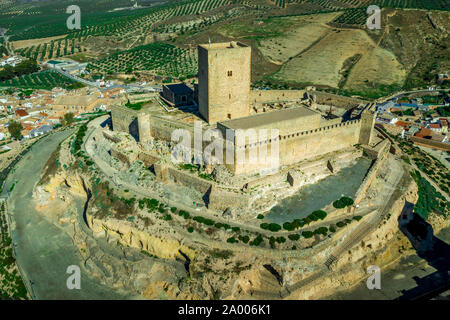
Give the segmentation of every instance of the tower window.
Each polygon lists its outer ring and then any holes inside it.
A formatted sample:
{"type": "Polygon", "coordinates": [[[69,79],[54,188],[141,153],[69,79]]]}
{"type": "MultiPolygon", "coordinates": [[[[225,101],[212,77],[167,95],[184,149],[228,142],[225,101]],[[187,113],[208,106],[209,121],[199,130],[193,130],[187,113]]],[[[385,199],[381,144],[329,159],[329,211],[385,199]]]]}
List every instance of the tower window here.
{"type": "Polygon", "coordinates": [[[232,71],[227,71],[227,76],[231,77],[232,75],[232,71]]]}

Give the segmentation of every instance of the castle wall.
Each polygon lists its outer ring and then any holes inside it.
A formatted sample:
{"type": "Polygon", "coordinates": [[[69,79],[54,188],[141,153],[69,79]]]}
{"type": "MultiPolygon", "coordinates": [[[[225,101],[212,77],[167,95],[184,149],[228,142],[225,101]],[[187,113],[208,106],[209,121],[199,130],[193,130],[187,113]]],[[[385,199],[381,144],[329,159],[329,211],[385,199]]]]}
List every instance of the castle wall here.
{"type": "MultiPolygon", "coordinates": [[[[358,143],[361,123],[359,119],[331,125],[312,130],[299,132],[279,137],[278,143],[279,153],[279,166],[289,165],[303,160],[308,159],[353,146],[358,143]]],[[[242,164],[236,163],[236,157],[234,165],[228,165],[228,168],[237,174],[252,173],[257,172],[258,170],[270,168],[270,164],[266,161],[246,161],[242,164]]],[[[252,148],[256,148],[257,152],[265,143],[267,148],[269,157],[273,147],[271,140],[260,143],[247,144],[245,147],[239,147],[245,149],[245,156],[248,160],[252,148]]]]}
{"type": "Polygon", "coordinates": [[[379,151],[378,156],[372,165],[367,174],[356,193],[354,203],[357,204],[363,199],[365,195],[367,190],[370,186],[373,180],[374,180],[379,169],[383,164],[388,156],[391,144],[387,139],[382,142],[383,144],[382,148],[380,148],[380,153],[379,151]]]}
{"type": "Polygon", "coordinates": [[[171,137],[174,130],[179,129],[185,129],[189,131],[193,138],[193,126],[186,125],[182,123],[154,116],[151,116],[150,121],[150,131],[151,136],[157,139],[167,141],[171,141],[171,137]]]}
{"type": "Polygon", "coordinates": [[[160,157],[151,154],[147,152],[143,152],[141,151],[138,156],[139,160],[143,162],[146,167],[149,167],[153,165],[159,161],[160,159],[160,157]]]}
{"type": "Polygon", "coordinates": [[[213,187],[210,191],[209,197],[209,201],[208,208],[215,210],[225,210],[228,208],[247,208],[249,204],[249,198],[241,193],[235,192],[231,192],[219,189],[220,188],[213,187]]]}
{"type": "Polygon", "coordinates": [[[148,113],[143,113],[142,111],[138,116],[138,127],[139,141],[143,143],[147,142],[150,138],[151,136],[151,132],[150,117],[148,113]]]}
{"type": "Polygon", "coordinates": [[[250,103],[269,103],[280,102],[295,101],[302,100],[305,92],[305,90],[250,90],[250,103]]]}
{"type": "Polygon", "coordinates": [[[118,131],[130,133],[130,127],[133,121],[133,120],[137,118],[138,114],[136,111],[129,108],[115,105],[111,106],[111,114],[112,118],[113,128],[114,131],[118,131]]]}
{"type": "Polygon", "coordinates": [[[240,193],[232,192],[225,190],[219,187],[213,182],[209,182],[201,178],[174,168],[168,166],[168,176],[175,182],[193,189],[204,195],[202,200],[207,202],[208,208],[216,210],[224,210],[230,207],[247,207],[249,203],[249,199],[247,196],[240,193]]]}
{"type": "Polygon", "coordinates": [[[137,155],[136,153],[132,153],[128,154],[124,153],[121,149],[115,146],[112,146],[110,152],[111,152],[111,156],[116,158],[120,160],[120,161],[128,166],[129,166],[137,159],[137,155]]]}
{"type": "Polygon", "coordinates": [[[361,131],[360,136],[359,143],[365,145],[369,145],[372,141],[374,133],[374,127],[376,115],[375,109],[375,105],[373,104],[364,110],[361,115],[361,131]]]}
{"type": "Polygon", "coordinates": [[[179,183],[183,185],[188,186],[193,189],[204,194],[211,188],[211,182],[209,182],[199,177],[186,173],[182,172],[181,170],[170,167],[168,167],[168,174],[169,176],[174,182],[179,183]]]}
{"type": "Polygon", "coordinates": [[[350,97],[341,96],[334,94],[321,91],[310,91],[316,96],[316,100],[317,104],[330,105],[347,109],[349,109],[354,106],[363,103],[367,103],[367,101],[356,98],[350,97]]]}
{"type": "Polygon", "coordinates": [[[157,92],[152,92],[148,93],[132,94],[127,95],[127,97],[130,103],[137,103],[151,100],[158,96],[160,94],[157,92]]]}
{"type": "MultiPolygon", "coordinates": [[[[220,122],[216,125],[222,131],[222,135],[226,136],[226,130],[230,129],[234,131],[240,129],[244,130],[253,129],[258,133],[260,129],[265,129],[269,130],[268,134],[270,134],[270,130],[278,130],[280,135],[285,135],[297,132],[300,130],[304,131],[319,128],[321,124],[321,114],[306,107],[294,107],[296,108],[291,108],[264,113],[254,115],[237,119],[220,122]]],[[[239,136],[237,132],[232,134],[237,138],[236,143],[241,144],[239,141],[239,136]]]]}

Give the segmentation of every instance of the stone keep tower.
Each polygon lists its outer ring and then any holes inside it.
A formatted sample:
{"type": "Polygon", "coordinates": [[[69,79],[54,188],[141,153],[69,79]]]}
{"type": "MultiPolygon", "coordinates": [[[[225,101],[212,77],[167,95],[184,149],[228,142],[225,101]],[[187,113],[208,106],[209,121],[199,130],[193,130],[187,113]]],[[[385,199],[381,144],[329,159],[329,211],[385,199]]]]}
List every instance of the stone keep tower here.
{"type": "Polygon", "coordinates": [[[370,104],[365,108],[361,114],[361,123],[359,143],[365,145],[369,145],[372,141],[373,134],[376,115],[375,108],[375,104],[370,104]]]}
{"type": "Polygon", "coordinates": [[[249,103],[250,97],[251,65],[251,48],[239,42],[228,42],[226,43],[203,44],[198,46],[198,92],[199,112],[208,123],[214,123],[225,120],[238,118],[250,115],[250,107],[249,103]]]}

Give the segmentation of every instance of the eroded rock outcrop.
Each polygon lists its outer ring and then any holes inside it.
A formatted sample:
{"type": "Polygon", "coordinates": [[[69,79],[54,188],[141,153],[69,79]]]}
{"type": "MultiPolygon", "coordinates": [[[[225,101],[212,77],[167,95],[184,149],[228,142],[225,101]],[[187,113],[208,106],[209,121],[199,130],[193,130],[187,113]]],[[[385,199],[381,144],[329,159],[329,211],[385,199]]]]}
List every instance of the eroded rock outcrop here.
{"type": "Polygon", "coordinates": [[[158,257],[166,259],[175,259],[177,258],[184,259],[182,255],[179,252],[180,250],[188,256],[192,261],[196,256],[195,251],[188,247],[181,244],[178,240],[169,238],[163,238],[149,234],[148,232],[139,230],[135,228],[128,222],[109,218],[105,219],[100,219],[94,218],[91,214],[87,213],[86,216],[89,228],[94,232],[94,234],[104,232],[107,237],[113,237],[118,239],[121,244],[144,250],[158,257]]]}

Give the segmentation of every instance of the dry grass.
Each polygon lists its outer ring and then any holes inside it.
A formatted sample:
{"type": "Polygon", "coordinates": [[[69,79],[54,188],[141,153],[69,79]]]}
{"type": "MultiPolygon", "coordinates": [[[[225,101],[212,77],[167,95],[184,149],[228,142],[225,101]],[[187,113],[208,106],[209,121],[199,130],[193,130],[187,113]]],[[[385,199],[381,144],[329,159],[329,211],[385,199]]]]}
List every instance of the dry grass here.
{"type": "Polygon", "coordinates": [[[50,43],[53,40],[57,40],[66,37],[66,35],[60,35],[62,36],[57,36],[44,38],[25,40],[13,41],[11,43],[14,49],[18,49],[28,47],[35,46],[46,43],[50,43]]]}
{"type": "Polygon", "coordinates": [[[294,57],[312,45],[329,31],[330,27],[325,24],[334,19],[339,13],[331,13],[329,14],[322,14],[302,16],[291,18],[283,18],[286,19],[290,19],[294,22],[291,28],[279,36],[261,40],[258,47],[262,54],[270,61],[277,64],[282,64],[287,62],[292,57],[294,57]]]}
{"type": "Polygon", "coordinates": [[[391,84],[390,83],[402,81],[405,77],[405,73],[400,64],[390,52],[377,46],[365,31],[357,29],[329,31],[325,37],[305,52],[286,63],[274,77],[275,79],[301,83],[313,83],[317,85],[323,85],[337,88],[342,78],[342,69],[346,60],[358,54],[363,56],[356,64],[351,72],[346,86],[351,87],[363,83],[367,80],[370,82],[391,84]]]}

